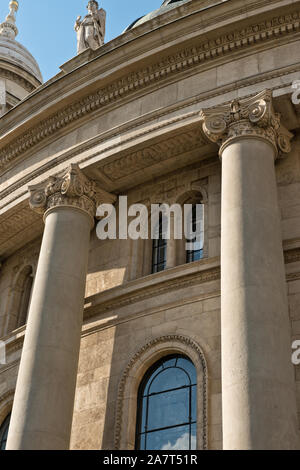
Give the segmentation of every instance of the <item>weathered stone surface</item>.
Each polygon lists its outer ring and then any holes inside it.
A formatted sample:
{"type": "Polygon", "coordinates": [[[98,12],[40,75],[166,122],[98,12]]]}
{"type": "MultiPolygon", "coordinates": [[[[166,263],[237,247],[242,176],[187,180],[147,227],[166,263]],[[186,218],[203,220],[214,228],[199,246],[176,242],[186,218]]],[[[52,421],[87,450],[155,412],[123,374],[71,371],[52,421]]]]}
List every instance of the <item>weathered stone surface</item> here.
{"type": "MultiPolygon", "coordinates": [[[[62,66],[60,74],[25,100],[25,96],[39,85],[38,71],[33,78],[27,69],[21,74],[3,67],[0,36],[0,87],[24,101],[0,118],[0,337],[8,341],[8,364],[0,369],[0,426],[11,409],[26,326],[14,330],[16,289],[19,272],[30,266],[36,274],[43,228],[42,214],[49,209],[52,201],[63,211],[85,209],[92,213],[99,199],[89,184],[84,195],[61,194],[70,165],[79,165],[84,176],[107,194],[127,195],[129,204],[174,203],[194,192],[205,199],[205,259],[187,266],[182,245],[174,244],[172,262],[164,273],[151,274],[152,244],[123,240],[100,241],[92,229],[90,240],[74,253],[73,233],[52,244],[61,254],[52,261],[63,269],[65,263],[71,266],[85,251],[89,253],[86,282],[82,282],[85,293],[84,317],[78,368],[72,369],[77,379],[72,427],[68,417],[72,449],[111,449],[123,445],[133,449],[135,442],[137,388],[146,370],[163,354],[178,352],[189,355],[197,364],[199,384],[206,380],[207,391],[199,387],[199,421],[198,448],[220,449],[228,444],[228,433],[222,417],[223,399],[230,404],[241,403],[241,413],[230,415],[231,423],[236,422],[235,434],[244,435],[240,427],[251,416],[253,429],[258,420],[254,413],[241,418],[249,403],[239,401],[247,395],[244,388],[228,395],[221,365],[221,352],[229,327],[236,327],[234,337],[228,344],[228,364],[233,366],[237,357],[249,358],[233,374],[237,380],[242,369],[246,382],[262,364],[261,395],[265,397],[262,416],[266,416],[272,399],[285,397],[287,405],[282,421],[286,420],[293,405],[291,387],[296,391],[295,418],[289,430],[300,426],[300,369],[295,365],[291,384],[281,389],[278,384],[289,367],[292,341],[299,339],[300,271],[300,227],[299,186],[300,178],[299,107],[291,102],[291,83],[300,75],[299,54],[300,2],[271,0],[264,2],[237,0],[226,2],[193,0],[151,19],[96,49],[87,49],[62,66]],[[248,138],[252,134],[246,149],[253,164],[245,173],[242,186],[234,165],[226,184],[218,155],[217,140],[248,138]],[[254,321],[246,324],[253,340],[250,357],[245,346],[241,355],[235,354],[235,342],[241,338],[245,323],[238,321],[245,305],[240,302],[244,288],[253,284],[264,287],[246,306],[254,321]],[[221,225],[221,203],[223,183],[233,210],[243,201],[245,215],[260,208],[262,214],[259,225],[245,224],[243,247],[234,229],[239,226],[223,201],[224,220],[221,225]],[[207,137],[199,111],[209,107],[209,115],[225,116],[226,127],[210,130],[207,137]],[[261,200],[278,193],[281,226],[268,218],[274,208],[273,199],[268,207],[261,200]],[[233,270],[228,276],[228,289],[234,290],[228,306],[224,305],[224,289],[220,284],[221,271],[226,272],[226,266],[233,270]],[[286,281],[277,282],[281,265],[270,255],[276,242],[276,254],[284,250],[286,281]],[[29,185],[39,197],[37,213],[29,209],[29,185]],[[244,270],[235,269],[238,253],[249,258],[244,270]],[[227,249],[221,255],[221,231],[228,227],[227,249]],[[221,312],[231,311],[231,321],[222,326],[221,312]],[[285,154],[274,166],[273,148],[285,154]],[[84,196],[91,197],[88,207],[79,199],[84,196]],[[289,303],[282,301],[287,289],[289,303]],[[264,337],[267,347],[261,346],[264,337]]],[[[46,340],[71,339],[70,327],[78,306],[79,290],[58,276],[47,288],[56,304],[45,320],[47,331],[46,340]],[[58,319],[62,322],[58,333],[53,326],[58,319]]],[[[264,445],[274,429],[278,430],[275,447],[291,447],[292,440],[300,445],[300,436],[279,437],[284,427],[265,419],[256,431],[260,442],[249,439],[248,448],[264,445]]],[[[65,353],[56,346],[57,370],[65,353]]],[[[25,63],[33,72],[34,63],[24,54],[25,63]]],[[[76,387],[68,387],[68,403],[76,387]]],[[[5,46],[15,39],[5,38],[5,46]]],[[[77,269],[69,269],[70,279],[77,269]]]]}

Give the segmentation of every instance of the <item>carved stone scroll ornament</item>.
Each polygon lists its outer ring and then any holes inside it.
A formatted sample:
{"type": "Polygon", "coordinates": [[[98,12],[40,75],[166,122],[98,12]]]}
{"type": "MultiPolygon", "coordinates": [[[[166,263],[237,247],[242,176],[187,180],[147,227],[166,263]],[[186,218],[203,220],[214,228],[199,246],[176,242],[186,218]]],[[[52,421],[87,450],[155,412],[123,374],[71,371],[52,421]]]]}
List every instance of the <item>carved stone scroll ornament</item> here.
{"type": "Polygon", "coordinates": [[[72,164],[64,174],[60,177],[51,177],[43,183],[29,187],[30,195],[30,207],[34,210],[41,214],[45,214],[47,211],[56,207],[74,207],[83,210],[89,214],[93,221],[96,214],[97,207],[103,203],[109,203],[113,204],[116,200],[116,196],[105,191],[98,187],[98,183],[86,177],[80,169],[78,165],[72,164]]]}
{"type": "Polygon", "coordinates": [[[204,109],[199,113],[203,123],[203,131],[210,140],[220,145],[220,156],[226,146],[235,139],[243,137],[253,137],[265,139],[275,147],[276,151],[276,156],[281,156],[290,152],[291,148],[290,142],[293,136],[280,122],[280,115],[274,111],[272,100],[272,90],[266,90],[255,96],[244,100],[233,100],[231,104],[209,109],[204,109]]]}

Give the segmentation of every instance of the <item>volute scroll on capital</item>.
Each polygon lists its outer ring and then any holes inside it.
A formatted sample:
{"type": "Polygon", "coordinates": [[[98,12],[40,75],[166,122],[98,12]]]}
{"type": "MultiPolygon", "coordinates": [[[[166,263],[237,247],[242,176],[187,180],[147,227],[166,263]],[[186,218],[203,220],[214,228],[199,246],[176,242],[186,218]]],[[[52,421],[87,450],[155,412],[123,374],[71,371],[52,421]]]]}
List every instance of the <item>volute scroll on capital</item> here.
{"type": "Polygon", "coordinates": [[[281,157],[291,151],[291,140],[293,136],[281,123],[281,119],[280,114],[275,112],[273,107],[271,90],[265,90],[257,95],[248,99],[238,100],[234,100],[229,104],[213,108],[201,110],[200,115],[204,133],[212,142],[217,143],[220,147],[220,156],[228,144],[237,138],[246,137],[255,137],[264,139],[273,145],[276,151],[276,156],[281,157]]]}
{"type": "Polygon", "coordinates": [[[37,212],[45,216],[48,211],[57,207],[70,207],[79,209],[87,213],[91,218],[94,223],[97,208],[100,204],[107,203],[113,204],[116,200],[116,196],[101,189],[96,181],[90,179],[82,172],[77,164],[71,164],[67,171],[59,177],[49,177],[45,182],[35,185],[29,187],[30,197],[30,207],[37,212]]]}

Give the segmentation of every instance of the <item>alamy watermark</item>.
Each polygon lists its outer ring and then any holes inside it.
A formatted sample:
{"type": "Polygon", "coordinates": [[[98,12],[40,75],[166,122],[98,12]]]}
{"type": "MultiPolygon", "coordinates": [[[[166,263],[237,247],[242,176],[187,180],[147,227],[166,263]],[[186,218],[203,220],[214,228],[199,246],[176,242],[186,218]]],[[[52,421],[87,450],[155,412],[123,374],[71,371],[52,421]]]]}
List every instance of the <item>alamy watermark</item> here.
{"type": "Polygon", "coordinates": [[[292,363],[295,365],[300,365],[300,340],[295,340],[292,344],[292,348],[294,351],[292,355],[292,363]]]}
{"type": "MultiPolygon", "coordinates": [[[[292,95],[291,99],[293,104],[298,105],[300,104],[300,80],[294,80],[292,84],[292,95]]],[[[292,350],[295,350],[292,354],[292,363],[295,365],[300,365],[300,340],[295,340],[292,344],[292,350]]]]}
{"type": "Polygon", "coordinates": [[[196,251],[203,244],[204,234],[204,204],[175,204],[171,205],[165,204],[152,204],[150,208],[150,214],[148,207],[142,204],[134,204],[128,207],[128,200],[127,196],[120,196],[118,203],[118,218],[117,215],[117,210],[113,204],[103,204],[98,207],[96,215],[100,220],[97,225],[96,229],[97,237],[101,240],[113,240],[117,239],[124,240],[130,239],[135,240],[146,240],[150,239],[155,240],[162,239],[169,240],[172,238],[176,240],[186,240],[186,250],[191,251],[196,251]]]}
{"type": "Polygon", "coordinates": [[[0,341],[0,366],[2,365],[6,365],[6,343],[4,341],[0,341]]]}
{"type": "Polygon", "coordinates": [[[300,103],[300,80],[294,80],[292,84],[292,91],[293,89],[292,98],[292,103],[296,105],[299,105],[300,103]]]}

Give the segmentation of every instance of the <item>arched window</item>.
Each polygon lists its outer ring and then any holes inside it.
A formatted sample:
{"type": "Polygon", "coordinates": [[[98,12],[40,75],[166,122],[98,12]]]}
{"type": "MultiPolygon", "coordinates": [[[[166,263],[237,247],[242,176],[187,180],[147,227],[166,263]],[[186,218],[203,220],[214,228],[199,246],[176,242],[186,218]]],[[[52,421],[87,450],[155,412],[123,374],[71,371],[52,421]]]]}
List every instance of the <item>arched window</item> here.
{"type": "Polygon", "coordinates": [[[29,265],[25,265],[18,273],[15,278],[8,301],[7,310],[8,314],[6,319],[6,323],[4,331],[4,334],[7,334],[14,330],[26,325],[29,310],[34,280],[33,268],[29,265]]]}
{"type": "Polygon", "coordinates": [[[10,421],[11,415],[8,415],[6,419],[4,421],[0,428],[0,450],[5,450],[6,448],[7,439],[10,421]]]}
{"type": "Polygon", "coordinates": [[[19,294],[19,301],[18,312],[17,323],[16,328],[20,328],[21,326],[26,325],[30,303],[32,291],[33,283],[33,274],[31,266],[27,266],[22,273],[22,279],[21,290],[19,294]]]}
{"type": "Polygon", "coordinates": [[[165,270],[166,266],[167,258],[167,240],[164,231],[164,225],[165,220],[161,212],[159,215],[159,223],[158,223],[154,233],[156,238],[153,240],[152,259],[152,273],[160,272],[165,270]]]}
{"type": "Polygon", "coordinates": [[[188,263],[200,260],[204,257],[204,205],[200,203],[193,204],[191,212],[188,217],[187,223],[188,239],[186,240],[187,244],[186,255],[186,262],[188,263]]]}
{"type": "Polygon", "coordinates": [[[25,268],[23,274],[22,289],[20,295],[18,314],[16,327],[19,328],[26,324],[27,320],[31,297],[33,285],[33,280],[34,282],[32,266],[25,268]]]}
{"type": "Polygon", "coordinates": [[[146,374],[139,388],[138,399],[136,442],[136,449],[141,450],[196,450],[197,420],[197,400],[196,396],[197,386],[196,370],[193,364],[185,355],[172,355],[162,359],[153,366],[146,374]]]}

